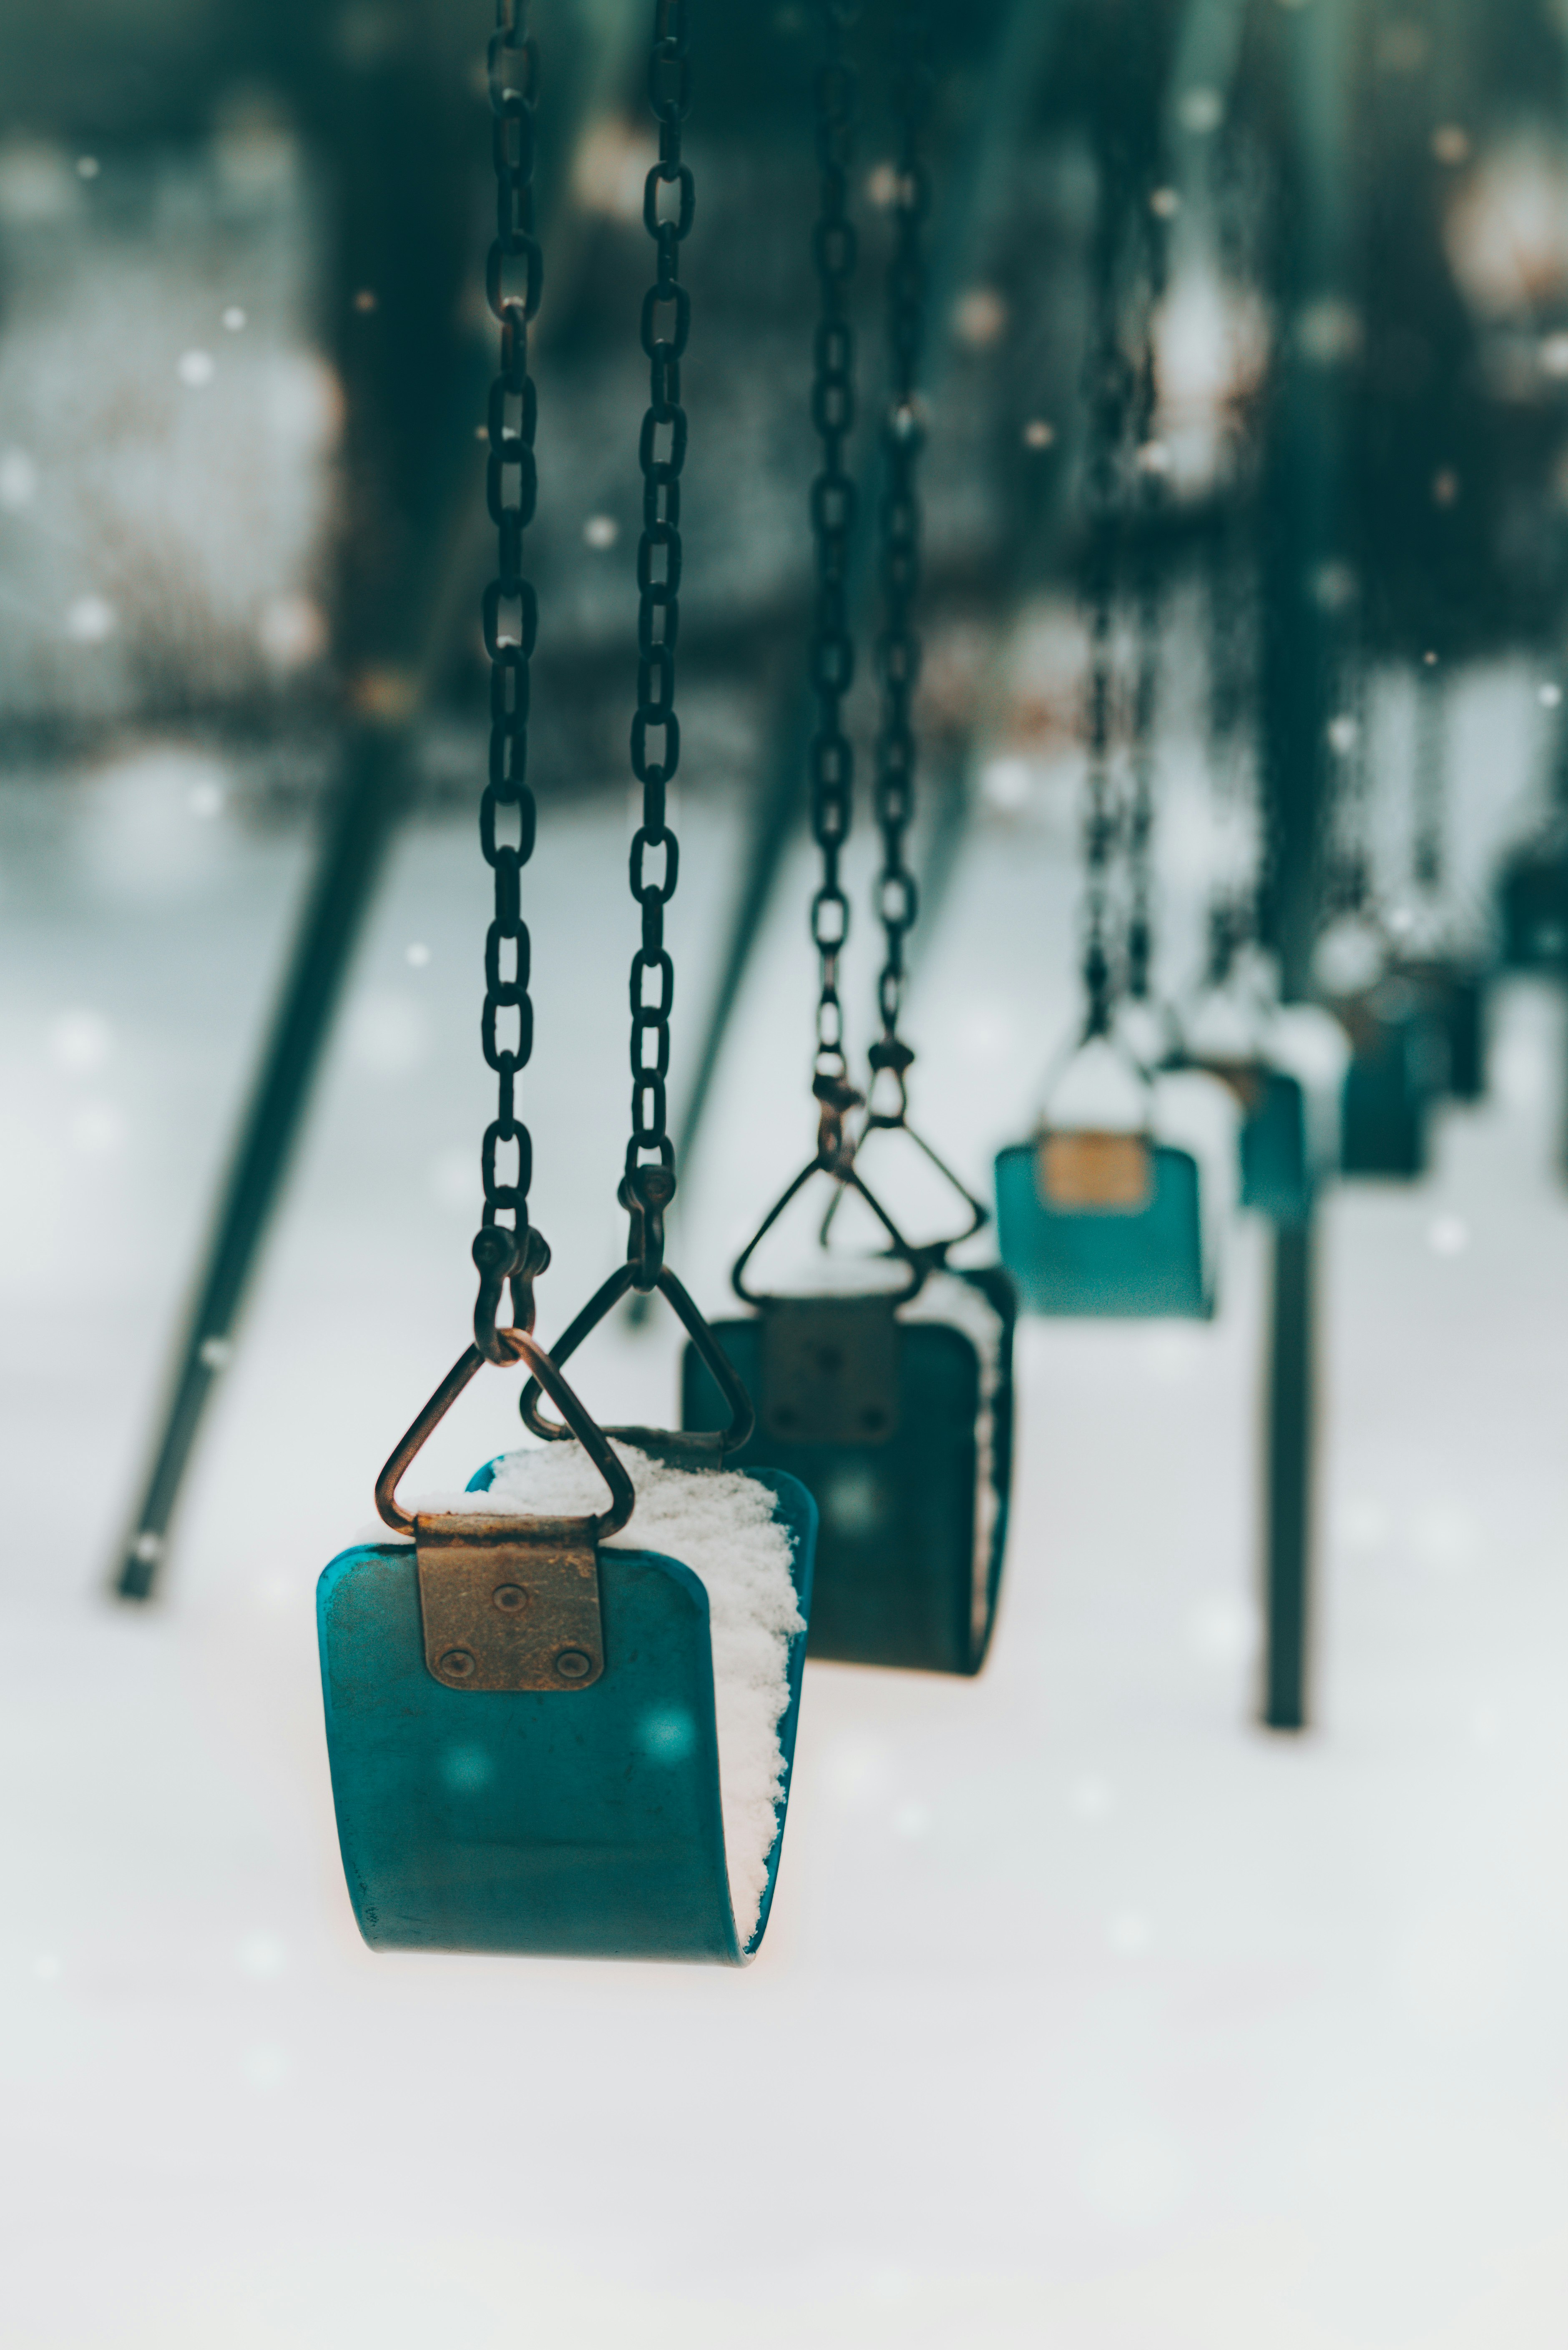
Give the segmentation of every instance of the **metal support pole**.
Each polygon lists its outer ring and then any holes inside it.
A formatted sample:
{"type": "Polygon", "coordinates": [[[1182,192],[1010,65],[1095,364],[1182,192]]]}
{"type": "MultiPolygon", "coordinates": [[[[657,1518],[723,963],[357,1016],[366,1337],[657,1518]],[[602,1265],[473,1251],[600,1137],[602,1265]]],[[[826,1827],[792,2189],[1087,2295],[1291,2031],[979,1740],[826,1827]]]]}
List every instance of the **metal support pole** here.
{"type": "Polygon", "coordinates": [[[226,1365],[248,1278],[295,1148],[348,963],[406,793],[408,743],[402,728],[367,726],[354,740],[294,950],[274,1026],[244,1118],[182,1346],[163,1426],[114,1588],[121,1598],[143,1601],[151,1596],[171,1520],[212,1388],[226,1365]]]}
{"type": "MultiPolygon", "coordinates": [[[[1354,0],[1320,0],[1311,11],[1270,11],[1272,67],[1282,112],[1272,269],[1278,327],[1264,452],[1262,565],[1263,604],[1262,746],[1270,854],[1265,916],[1286,1003],[1311,996],[1327,775],[1327,743],[1341,633],[1356,583],[1345,564],[1342,435],[1345,371],[1355,340],[1346,270],[1347,103],[1354,0]]],[[[1268,1374],[1264,1589],[1267,1617],[1262,1718],[1267,1727],[1294,1733],[1307,1727],[1313,1570],[1314,1393],[1315,1376],[1315,1238],[1312,1220],[1274,1231],[1268,1374]]]]}
{"type": "Polygon", "coordinates": [[[1272,1229],[1272,1287],[1266,1419],[1266,1636],[1262,1719],[1271,1730],[1299,1731],[1308,1725],[1310,1679],[1315,1352],[1314,1226],[1310,1220],[1272,1229]]]}

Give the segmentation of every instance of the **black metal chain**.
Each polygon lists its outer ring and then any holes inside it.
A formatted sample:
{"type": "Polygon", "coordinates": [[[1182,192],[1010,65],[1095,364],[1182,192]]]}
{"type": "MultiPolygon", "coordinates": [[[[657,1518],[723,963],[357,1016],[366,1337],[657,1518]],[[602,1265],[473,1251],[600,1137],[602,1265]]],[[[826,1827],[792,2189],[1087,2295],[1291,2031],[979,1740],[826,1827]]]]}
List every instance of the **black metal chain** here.
{"type": "Polygon", "coordinates": [[[690,337],[691,299],[679,276],[680,246],[692,229],[695,203],[694,176],[681,156],[681,127],[691,105],[689,0],[656,0],[649,72],[649,101],[659,125],[659,153],[645,181],[643,219],[656,250],[656,277],[642,301],[640,339],[649,363],[649,399],[639,434],[639,460],[644,484],[643,526],[639,547],[638,699],[630,733],[630,766],[642,789],[641,820],[629,850],[629,887],[641,913],[641,939],[629,970],[631,1126],[619,1198],[632,1218],[628,1249],[639,1291],[653,1287],[662,1264],[662,1211],[675,1193],[674,1149],[668,1132],[667,1088],[675,969],[663,940],[664,910],[675,893],[679,866],[677,837],[667,822],[667,791],[680,763],[680,730],[674,704],[681,555],[680,484],[687,450],[688,421],[680,400],[680,361],[690,337]]]}
{"type": "Polygon", "coordinates": [[[843,460],[856,417],[855,347],[847,304],[857,257],[857,234],[847,214],[848,181],[858,109],[858,78],[845,53],[845,35],[858,13],[853,0],[820,0],[824,54],[813,85],[820,201],[811,244],[819,289],[810,414],[820,442],[821,463],[809,494],[816,575],[808,659],[818,716],[808,751],[811,831],[821,858],[821,879],[811,904],[811,935],[820,962],[814,1088],[823,1110],[823,1153],[835,1156],[842,1142],[842,1116],[856,1099],[848,1083],[842,1007],[838,991],[839,963],[849,932],[849,906],[840,880],[840,861],[852,823],[854,754],[843,723],[843,703],[854,681],[855,655],[848,612],[848,560],[857,505],[856,488],[843,460]]]}
{"type": "MultiPolygon", "coordinates": [[[[1262,818],[1245,762],[1244,726],[1255,691],[1254,644],[1251,629],[1245,549],[1234,486],[1218,500],[1210,525],[1205,550],[1208,660],[1206,732],[1210,785],[1215,816],[1228,829],[1256,822],[1255,869],[1262,856],[1262,818]]],[[[1256,869],[1244,878],[1229,869],[1214,885],[1209,903],[1205,986],[1217,990],[1226,983],[1238,951],[1255,935],[1260,874],[1256,869]]]]}
{"type": "MultiPolygon", "coordinates": [[[[1370,770],[1366,724],[1367,699],[1366,657],[1354,624],[1335,650],[1331,705],[1336,710],[1328,733],[1336,764],[1330,804],[1331,840],[1324,893],[1324,918],[1366,918],[1374,912],[1376,895],[1370,816],[1370,770]]],[[[1270,839],[1261,889],[1260,935],[1269,937],[1273,879],[1277,864],[1277,847],[1270,839]]]]}
{"type": "Polygon", "coordinates": [[[1087,758],[1083,837],[1085,865],[1083,978],[1085,996],[1085,1039],[1109,1034],[1116,990],[1109,942],[1111,864],[1122,827],[1110,769],[1114,682],[1113,635],[1119,554],[1126,420],[1134,385],[1120,331],[1118,264],[1125,214],[1125,157],[1107,90],[1097,116],[1098,193],[1092,248],[1092,312],[1086,376],[1088,411],[1085,488],[1089,524],[1083,580],[1090,640],[1085,730],[1087,758]]]}
{"type": "Polygon", "coordinates": [[[1132,435],[1138,473],[1136,592],[1137,665],[1132,704],[1130,755],[1131,788],[1127,815],[1128,901],[1126,981],[1128,997],[1146,1003],[1149,994],[1154,949],[1152,849],[1155,815],[1155,733],[1158,701],[1162,604],[1159,555],[1155,535],[1163,497],[1161,454],[1153,442],[1158,395],[1154,324],[1166,283],[1166,241],[1160,218],[1153,207],[1153,186],[1141,190],[1143,282],[1140,287],[1139,346],[1132,414],[1132,435]]]}
{"type": "Polygon", "coordinates": [[[1427,653],[1417,673],[1412,876],[1416,888],[1429,898],[1442,886],[1447,777],[1446,685],[1438,659],[1427,653]]]}
{"type": "Polygon", "coordinates": [[[882,709],[876,743],[876,811],[884,853],[876,891],[886,946],[877,993],[883,1034],[868,1054],[873,1073],[888,1073],[898,1088],[896,1110],[877,1113],[877,1122],[900,1122],[907,1108],[907,1074],[915,1055],[898,1033],[906,980],[905,941],[919,915],[918,883],[905,862],[905,840],[913,813],[917,749],[911,710],[920,671],[921,645],[912,615],[920,583],[921,528],[919,470],[925,437],[917,389],[926,338],[927,271],[922,235],[929,207],[929,181],[920,144],[932,95],[927,52],[927,11],[921,0],[905,0],[896,21],[893,112],[898,132],[894,200],[895,233],[887,281],[887,331],[890,365],[889,399],[882,432],[884,482],[878,518],[879,565],[884,624],[876,647],[882,709]]]}
{"type": "MultiPolygon", "coordinates": [[[[1274,842],[1271,836],[1269,799],[1248,743],[1254,736],[1262,646],[1258,627],[1257,551],[1250,515],[1258,495],[1259,447],[1255,402],[1232,402],[1223,419],[1222,494],[1215,504],[1208,545],[1209,654],[1208,743],[1216,802],[1239,827],[1251,827],[1252,868],[1215,890],[1209,911],[1208,986],[1223,987],[1240,949],[1263,937],[1273,885],[1274,842]]],[[[1208,144],[1208,200],[1221,283],[1241,305],[1257,299],[1260,276],[1259,235],[1269,212],[1259,180],[1260,161],[1246,145],[1231,113],[1208,144]]],[[[1233,327],[1227,338],[1227,359],[1233,367],[1239,357],[1233,327]]]]}
{"type": "Polygon", "coordinates": [[[530,936],[521,912],[520,876],[535,847],[537,807],[527,780],[530,662],[538,626],[535,591],[522,571],[524,533],[535,515],[537,482],[535,451],[537,393],[528,370],[528,334],[542,292],[542,253],[533,231],[537,51],[526,29],[526,0],[497,0],[496,26],[487,48],[497,225],[485,267],[487,302],[500,327],[500,363],[488,399],[487,504],[498,532],[497,572],[483,593],[483,637],[491,669],[491,727],[488,775],[480,807],[482,851],[494,876],[493,917],[487,931],[482,1038],[485,1062],[498,1077],[498,1108],[482,1144],[483,1222],[472,1252],[482,1276],[475,1324],[476,1342],[491,1360],[504,1357],[494,1319],[504,1280],[512,1281],[514,1322],[533,1326],[532,1281],[549,1261],[547,1246],[527,1222],[533,1141],[515,1107],[515,1077],[531,1057],[530,936]],[[498,1166],[498,1153],[516,1151],[510,1180],[498,1166]]]}

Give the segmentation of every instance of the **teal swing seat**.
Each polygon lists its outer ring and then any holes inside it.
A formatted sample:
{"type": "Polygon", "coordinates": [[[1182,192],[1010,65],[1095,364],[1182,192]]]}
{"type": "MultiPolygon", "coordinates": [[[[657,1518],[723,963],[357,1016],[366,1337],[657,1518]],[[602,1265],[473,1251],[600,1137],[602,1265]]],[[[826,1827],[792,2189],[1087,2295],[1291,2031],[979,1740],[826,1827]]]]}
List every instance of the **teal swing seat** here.
{"type": "MultiPolygon", "coordinates": [[[[758,1403],[758,1427],[736,1463],[790,1473],[815,1495],[821,1517],[808,1651],[813,1659],[969,1676],[982,1669],[994,1624],[1007,1535],[1013,1433],[1012,1340],[1016,1309],[1011,1281],[996,1268],[948,1274],[990,1311],[995,1336],[985,1355],[967,1328],[899,1315],[892,1295],[766,1299],[756,1316],[717,1324],[714,1332],[758,1403]]],[[[682,1372],[682,1426],[691,1430],[722,1426],[724,1401],[695,1347],[687,1347],[682,1372]]]]}
{"type": "Polygon", "coordinates": [[[1311,1212],[1314,1191],[1305,1090],[1300,1078],[1288,1072],[1262,1066],[1255,1074],[1256,1091],[1244,1097],[1239,1140],[1241,1162],[1240,1204],[1282,1224],[1303,1223],[1311,1212]]]}
{"type": "Polygon", "coordinates": [[[1268,959],[1238,944],[1223,903],[1210,918],[1216,942],[1208,980],[1179,1016],[1180,1044],[1164,1066],[1168,1071],[1199,1070],[1224,1085],[1237,1105],[1237,1205],[1281,1226],[1301,1225],[1312,1216],[1318,1185],[1338,1159],[1339,1105],[1350,1049],[1342,1029],[1321,1006],[1278,1003],[1268,959]]]}
{"type": "Polygon", "coordinates": [[[1362,996],[1339,1002],[1334,1007],[1350,1033],[1353,1053],[1345,1078],[1342,1110],[1342,1169],[1345,1175],[1416,1179],[1426,1171],[1428,1154],[1428,1117],[1433,1099],[1443,1090],[1447,1056],[1441,1030],[1417,990],[1402,978],[1388,978],[1362,996]]]}
{"type": "Polygon", "coordinates": [[[1486,1039],[1487,984],[1485,973],[1477,963],[1442,955],[1402,961],[1396,966],[1397,978],[1414,989],[1424,1009],[1441,1035],[1447,1075],[1442,1089],[1452,1099],[1468,1102],[1480,1100],[1486,1093],[1486,1039]]]}
{"type": "Polygon", "coordinates": [[[994,1163],[1000,1252],[1025,1311],[1042,1316],[1211,1318],[1214,1302],[1205,1269],[1198,1163],[1191,1152],[1137,1133],[1057,1130],[1003,1149],[994,1163]]]}
{"type": "Polygon", "coordinates": [[[975,1237],[989,1213],[899,1113],[893,1120],[966,1202],[969,1227],[951,1239],[918,1249],[906,1241],[842,1144],[842,1117],[856,1097],[818,1083],[824,1115],[816,1156],[793,1179],[734,1265],[732,1284],[752,1315],[713,1326],[717,1358],[706,1354],[695,1326],[682,1363],[681,1424],[689,1432],[719,1430],[732,1410],[714,1371],[730,1361],[755,1403],[755,1425],[732,1453],[737,1464],[797,1478],[815,1495],[821,1515],[807,1653],[814,1659],[973,1677],[984,1666],[994,1626],[1006,1545],[1013,1448],[1012,1349],[1017,1305],[1012,1283],[999,1266],[960,1271],[945,1263],[947,1250],[975,1237]],[[754,1252],[804,1188],[820,1172],[836,1185],[820,1235],[825,1245],[838,1202],[853,1191],[881,1225],[890,1246],[880,1263],[906,1267],[900,1286],[821,1295],[768,1295],[748,1287],[745,1272],[754,1252]],[[909,1309],[935,1281],[948,1284],[945,1314],[909,1309]]]}
{"type": "Polygon", "coordinates": [[[1306,1089],[1299,1076],[1260,1058],[1235,1060],[1200,1056],[1177,1059],[1170,1066],[1199,1069],[1222,1080],[1237,1097],[1241,1113],[1238,1129],[1239,1173],[1238,1204],[1281,1224],[1301,1223],[1310,1215],[1315,1191],[1306,1089]]]}
{"type": "Polygon", "coordinates": [[[1568,963],[1568,829],[1560,819],[1542,836],[1517,847],[1503,868],[1498,889],[1502,962],[1507,969],[1560,973],[1568,963]]]}
{"type": "MultiPolygon", "coordinates": [[[[418,1542],[355,1546],[330,1563],[317,1584],[317,1620],[332,1785],[345,1874],[359,1929],[371,1948],[744,1963],[761,1944],[776,1880],[798,1714],[805,1633],[790,1641],[787,1709],[777,1728],[784,1771],[759,1917],[744,1939],[738,1930],[727,1875],[707,1590],[690,1568],[656,1552],[597,1546],[631,1513],[630,1479],[542,1349],[528,1346],[527,1361],[610,1484],[616,1505],[598,1520],[523,1521],[457,1513],[410,1520],[418,1542]],[[427,1543],[467,1553],[455,1599],[433,1615],[427,1543]],[[548,1581],[566,1547],[579,1577],[558,1608],[548,1581]],[[597,1568],[597,1600],[584,1618],[581,1586],[597,1568]],[[538,1589],[527,1589],[532,1560],[544,1562],[538,1589]],[[547,1538],[545,1549],[516,1546],[531,1532],[547,1538]]],[[[788,1531],[799,1613],[809,1617],[816,1523],[812,1496],[789,1475],[748,1472],[775,1495],[775,1517],[788,1531]]],[[[433,1420],[428,1411],[384,1472],[377,1495],[386,1515],[397,1479],[433,1420]]],[[[483,1359],[472,1348],[441,1391],[449,1402],[483,1359]]],[[[489,1490],[493,1461],[473,1478],[470,1491],[489,1490]]]]}

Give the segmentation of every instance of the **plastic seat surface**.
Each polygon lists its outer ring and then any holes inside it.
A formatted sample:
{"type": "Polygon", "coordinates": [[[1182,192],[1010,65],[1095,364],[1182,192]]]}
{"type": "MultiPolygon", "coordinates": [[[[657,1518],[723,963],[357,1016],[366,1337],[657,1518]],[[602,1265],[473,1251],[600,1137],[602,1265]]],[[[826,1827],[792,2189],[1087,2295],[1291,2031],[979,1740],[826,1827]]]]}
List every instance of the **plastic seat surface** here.
{"type": "Polygon", "coordinates": [[[1302,1222],[1312,1211],[1313,1184],[1304,1089],[1300,1079],[1288,1072],[1268,1068],[1258,1071],[1261,1083],[1258,1097],[1242,1118],[1239,1138],[1241,1167],[1240,1204],[1282,1223],[1302,1222]]]}
{"type": "Polygon", "coordinates": [[[1190,1153],[1162,1142],[1152,1145],[1153,1183],[1147,1206],[1131,1212],[1059,1207],[1044,1199],[1037,1179],[1038,1142],[1033,1139],[1002,1149],[995,1165],[998,1240],[1002,1261],[1014,1280],[1023,1309],[1040,1315],[1210,1318],[1213,1306],[1205,1278],[1197,1161],[1190,1153]]]}
{"type": "Polygon", "coordinates": [[[1352,1036],[1353,1055],[1345,1076],[1342,1107],[1342,1168],[1345,1174],[1412,1179],[1424,1173],[1428,1163],[1428,1128],[1430,1102],[1442,1090],[1447,1072],[1446,1045],[1437,1021],[1415,987],[1401,978],[1339,1008],[1352,1036]]]}
{"type": "Polygon", "coordinates": [[[1446,1047],[1446,1092],[1454,1098],[1469,1102],[1480,1099],[1486,1091],[1486,983],[1484,974],[1473,964],[1434,959],[1401,964],[1400,975],[1411,984],[1441,1031],[1446,1047]]]}
{"type": "MultiPolygon", "coordinates": [[[[741,1962],[761,1943],[776,1877],[799,1709],[805,1634],[791,1642],[788,1710],[778,1729],[787,1774],[759,1921],[744,1950],[737,1939],[725,1864],[707,1591],[691,1569],[659,1554],[603,1546],[598,1555],[606,1669],[592,1687],[570,1693],[463,1691],[440,1684],[425,1667],[414,1544],[355,1547],[331,1562],[317,1582],[317,1620],[331,1775],[345,1875],[361,1933],[373,1948],[741,1962]]],[[[809,1492],[790,1476],[758,1471],[792,1536],[794,1577],[803,1615],[809,1616],[817,1511],[809,1492]]],[[[470,1490],[489,1486],[488,1466],[470,1490]]]]}
{"type": "Polygon", "coordinates": [[[1568,847],[1560,837],[1527,843],[1518,850],[1504,869],[1499,888],[1503,962],[1511,969],[1560,972],[1568,959],[1568,847]]]}
{"type": "Polygon", "coordinates": [[[1427,1163],[1427,1103],[1408,1082],[1402,1048],[1397,1042],[1379,1053],[1355,1055],[1345,1077],[1342,1116],[1342,1166],[1345,1175],[1381,1175],[1413,1178],[1424,1173],[1427,1163]]]}
{"type": "MultiPolygon", "coordinates": [[[[737,1461],[767,1463],[799,1479],[815,1495],[821,1511],[808,1651],[813,1659],[969,1676],[980,1671],[990,1643],[1005,1548],[1012,1449],[1012,1297],[1003,1285],[965,1274],[991,1297],[1002,1321],[997,1383],[990,1406],[990,1481],[993,1505],[985,1560],[977,1562],[981,1374],[977,1346],[963,1330],[936,1321],[899,1320],[896,1425],[887,1440],[877,1443],[791,1441],[759,1430],[737,1461]]],[[[693,1430],[722,1427],[725,1416],[716,1386],[694,1349],[687,1347],[682,1368],[682,1425],[693,1430]]],[[[763,1367],[761,1316],[715,1324],[719,1341],[759,1404],[763,1367]]]]}

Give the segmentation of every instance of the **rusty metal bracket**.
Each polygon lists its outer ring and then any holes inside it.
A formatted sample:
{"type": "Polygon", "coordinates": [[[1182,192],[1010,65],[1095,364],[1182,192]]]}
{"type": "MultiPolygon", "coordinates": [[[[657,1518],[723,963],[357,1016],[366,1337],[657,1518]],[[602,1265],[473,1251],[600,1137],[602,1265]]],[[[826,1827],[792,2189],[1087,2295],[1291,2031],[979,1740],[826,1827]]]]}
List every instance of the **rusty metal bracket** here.
{"type": "Polygon", "coordinates": [[[497,1332],[505,1359],[523,1362],[556,1407],[608,1487],[610,1506],[597,1516],[521,1518],[478,1511],[410,1513],[397,1502],[397,1485],[428,1437],[485,1362],[477,1345],[460,1357],[387,1461],[376,1484],[377,1508],[387,1524],[415,1541],[426,1663],[433,1677],[446,1687],[474,1691],[570,1691],[587,1688],[602,1676],[605,1662],[597,1575],[597,1544],[630,1518],[636,1499],[628,1473],[551,1357],[530,1332],[514,1326],[497,1332]]]}
{"type": "Polygon", "coordinates": [[[604,1656],[596,1544],[580,1519],[539,1519],[520,1526],[518,1520],[464,1513],[433,1513],[414,1517],[425,1659],[433,1678],[450,1687],[472,1691],[562,1690],[587,1688],[603,1675],[604,1656]]]}
{"type": "Polygon", "coordinates": [[[1257,1057],[1245,1058],[1208,1055],[1182,1060],[1175,1066],[1210,1075],[1227,1086],[1238,1102],[1244,1116],[1253,1116],[1261,1106],[1267,1086],[1268,1066],[1257,1057]]]}
{"type": "Polygon", "coordinates": [[[1148,1206],[1153,1191],[1153,1153],[1145,1133],[1085,1129],[1063,1129],[1044,1133],[1037,1147],[1035,1168],[1036,1191],[1043,1205],[1054,1210],[1082,1210],[1127,1214],[1141,1212],[1148,1206]]]}

